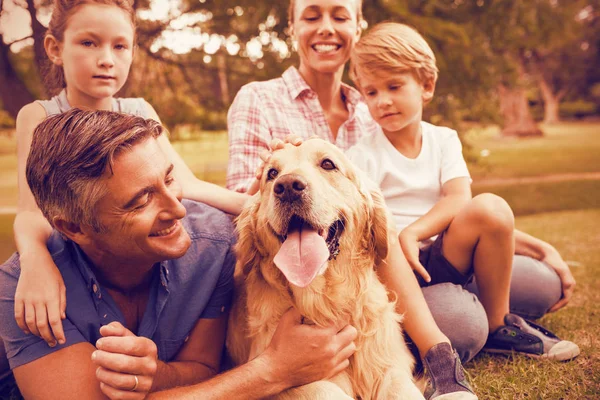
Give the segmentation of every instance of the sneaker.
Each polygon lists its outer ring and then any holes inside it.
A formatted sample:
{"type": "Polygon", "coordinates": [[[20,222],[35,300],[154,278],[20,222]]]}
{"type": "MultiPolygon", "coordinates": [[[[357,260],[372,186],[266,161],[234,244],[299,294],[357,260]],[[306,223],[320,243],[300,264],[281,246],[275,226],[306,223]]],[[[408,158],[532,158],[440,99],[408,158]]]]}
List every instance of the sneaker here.
{"type": "Polygon", "coordinates": [[[482,351],[493,353],[503,353],[508,354],[515,352],[536,358],[545,358],[560,361],[564,361],[572,359],[580,354],[580,349],[575,343],[566,340],[562,340],[546,329],[522,318],[514,314],[507,314],[504,319],[505,325],[500,327],[490,334],[482,351]]]}
{"type": "Polygon", "coordinates": [[[425,369],[429,379],[424,393],[424,397],[429,400],[478,400],[466,378],[460,359],[449,343],[440,343],[431,348],[424,357],[423,362],[425,369]]]}

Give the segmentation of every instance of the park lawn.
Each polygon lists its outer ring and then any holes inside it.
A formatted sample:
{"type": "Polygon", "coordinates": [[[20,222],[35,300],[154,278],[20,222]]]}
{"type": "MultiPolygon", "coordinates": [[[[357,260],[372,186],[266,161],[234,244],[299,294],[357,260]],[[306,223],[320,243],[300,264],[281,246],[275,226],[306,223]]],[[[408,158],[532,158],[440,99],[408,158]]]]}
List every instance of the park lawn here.
{"type": "Polygon", "coordinates": [[[541,323],[562,338],[572,340],[581,347],[581,355],[571,362],[559,363],[541,360],[533,360],[523,356],[492,356],[481,354],[467,364],[466,368],[475,387],[480,399],[600,399],[600,290],[600,249],[597,245],[600,241],[600,232],[597,225],[600,220],[600,209],[565,211],[539,214],[517,218],[517,227],[554,244],[568,262],[573,265],[572,270],[577,282],[575,294],[567,307],[541,319],[541,323]]]}
{"type": "MultiPolygon", "coordinates": [[[[469,168],[475,182],[487,178],[498,178],[536,176],[556,174],[590,172],[600,172],[600,124],[589,122],[569,122],[550,126],[540,126],[545,133],[545,137],[520,139],[514,138],[504,138],[499,135],[499,127],[473,128],[466,131],[463,138],[467,155],[478,156],[484,150],[489,151],[489,155],[478,159],[469,163],[469,168]]],[[[474,157],[466,157],[472,161],[474,157]]]]}

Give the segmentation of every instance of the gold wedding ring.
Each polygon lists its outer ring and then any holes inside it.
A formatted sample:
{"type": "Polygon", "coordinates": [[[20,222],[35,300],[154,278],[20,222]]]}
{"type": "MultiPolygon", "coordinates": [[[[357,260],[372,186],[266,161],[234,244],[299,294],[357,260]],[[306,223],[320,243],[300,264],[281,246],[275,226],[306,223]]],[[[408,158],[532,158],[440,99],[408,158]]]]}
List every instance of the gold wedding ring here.
{"type": "Polygon", "coordinates": [[[137,375],[133,375],[135,380],[135,383],[132,389],[128,390],[131,391],[136,391],[137,388],[139,383],[139,379],[138,379],[137,375]]]}

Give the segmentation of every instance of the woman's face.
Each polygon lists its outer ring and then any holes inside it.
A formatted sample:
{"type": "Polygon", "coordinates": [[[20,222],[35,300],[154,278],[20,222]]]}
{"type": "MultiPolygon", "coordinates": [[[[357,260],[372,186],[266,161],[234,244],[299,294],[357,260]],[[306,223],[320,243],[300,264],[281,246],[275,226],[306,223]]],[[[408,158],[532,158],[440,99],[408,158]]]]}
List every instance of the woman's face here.
{"type": "Polygon", "coordinates": [[[301,69],[306,68],[322,73],[335,73],[347,62],[354,45],[360,36],[357,13],[359,5],[358,0],[296,0],[293,20],[291,25],[293,37],[297,44],[297,50],[299,54],[301,69]]]}

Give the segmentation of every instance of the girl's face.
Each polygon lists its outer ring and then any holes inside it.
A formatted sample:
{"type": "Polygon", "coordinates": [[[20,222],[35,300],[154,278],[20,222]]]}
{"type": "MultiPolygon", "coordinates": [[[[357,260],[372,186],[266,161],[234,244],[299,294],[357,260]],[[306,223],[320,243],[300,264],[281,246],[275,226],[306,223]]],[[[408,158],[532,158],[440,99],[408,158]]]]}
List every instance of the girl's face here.
{"type": "Polygon", "coordinates": [[[323,73],[336,73],[348,60],[351,52],[360,35],[357,12],[358,8],[358,0],[297,0],[295,4],[294,17],[291,27],[294,39],[297,43],[301,69],[305,68],[323,73]]]}
{"type": "Polygon", "coordinates": [[[69,19],[64,34],[64,41],[58,44],[60,49],[58,59],[52,61],[63,66],[66,83],[70,94],[77,95],[82,95],[96,99],[100,99],[113,96],[126,82],[133,57],[134,35],[134,29],[127,13],[118,7],[109,5],[86,4],[79,7],[69,19]]]}

